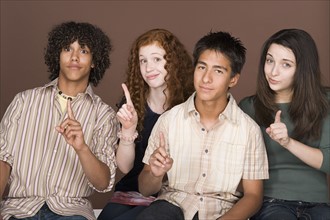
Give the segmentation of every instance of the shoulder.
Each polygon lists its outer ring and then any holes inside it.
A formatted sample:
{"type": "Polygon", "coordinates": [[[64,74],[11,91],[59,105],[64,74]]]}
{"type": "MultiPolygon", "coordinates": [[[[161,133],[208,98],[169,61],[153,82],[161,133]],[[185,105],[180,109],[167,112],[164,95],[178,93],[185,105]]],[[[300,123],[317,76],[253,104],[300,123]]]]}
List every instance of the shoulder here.
{"type": "Polygon", "coordinates": [[[256,96],[254,95],[250,96],[248,96],[244,98],[240,101],[238,105],[240,106],[238,107],[244,108],[242,107],[246,108],[244,107],[249,107],[254,105],[254,103],[256,96]]]}
{"type": "Polygon", "coordinates": [[[325,89],[326,93],[326,96],[329,102],[330,102],[330,87],[326,87],[325,89]]]}
{"type": "Polygon", "coordinates": [[[23,100],[40,94],[45,92],[47,89],[47,87],[36,87],[34,88],[25,90],[20,92],[15,95],[15,99],[21,99],[23,100]]]}
{"type": "Polygon", "coordinates": [[[254,94],[253,96],[249,96],[244,98],[240,101],[238,105],[239,105],[239,107],[243,112],[247,114],[251,117],[254,118],[255,112],[254,104],[256,97],[254,94]]]}
{"type": "MultiPolygon", "coordinates": [[[[255,122],[254,115],[255,114],[250,111],[251,112],[246,112],[240,108],[238,106],[237,114],[238,122],[245,126],[247,126],[250,128],[248,129],[254,128],[259,129],[259,125],[255,122]]],[[[252,104],[253,106],[253,103],[252,104]]]]}
{"type": "Polygon", "coordinates": [[[94,94],[93,99],[93,104],[96,108],[99,113],[104,113],[108,114],[115,115],[116,113],[112,107],[108,104],[103,101],[98,95],[94,94]]]}

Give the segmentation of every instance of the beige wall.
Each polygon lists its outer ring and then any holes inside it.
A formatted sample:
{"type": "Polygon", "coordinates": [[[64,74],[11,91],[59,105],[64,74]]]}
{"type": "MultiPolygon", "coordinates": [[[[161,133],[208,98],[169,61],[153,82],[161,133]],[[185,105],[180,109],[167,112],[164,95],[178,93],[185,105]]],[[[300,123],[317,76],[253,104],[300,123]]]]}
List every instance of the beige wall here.
{"type": "MultiPolygon", "coordinates": [[[[0,93],[0,118],[17,92],[44,84],[49,81],[43,58],[43,51],[47,38],[47,34],[53,25],[69,20],[86,21],[97,25],[107,32],[112,40],[114,50],[111,56],[112,65],[96,90],[103,100],[114,107],[122,93],[120,85],[127,64],[128,50],[133,40],[142,33],[152,28],[165,28],[176,34],[191,52],[196,41],[202,36],[211,30],[216,31],[220,30],[227,31],[240,38],[247,48],[247,61],[242,73],[239,84],[232,91],[238,102],[244,96],[254,94],[256,75],[260,50],[263,42],[272,34],[282,28],[300,28],[309,32],[315,40],[318,45],[324,84],[330,86],[329,71],[329,0],[320,1],[314,0],[273,1],[263,0],[250,1],[246,0],[238,1],[127,1],[87,1],[61,1],[57,0],[49,1],[29,1],[1,0],[1,52],[0,93]]],[[[97,194],[92,198],[95,208],[102,208],[110,194],[101,195],[97,194]]]]}

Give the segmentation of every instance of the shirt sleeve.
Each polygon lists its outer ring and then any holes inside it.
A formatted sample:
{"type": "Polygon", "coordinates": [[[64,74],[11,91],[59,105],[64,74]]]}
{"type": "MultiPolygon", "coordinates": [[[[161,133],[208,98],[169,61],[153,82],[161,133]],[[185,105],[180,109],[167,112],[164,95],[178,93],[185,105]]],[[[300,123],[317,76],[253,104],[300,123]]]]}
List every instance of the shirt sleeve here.
{"type": "Polygon", "coordinates": [[[322,130],[322,134],[320,143],[320,147],[319,147],[323,155],[323,161],[320,170],[328,174],[330,174],[330,135],[330,112],[329,114],[325,120],[323,126],[322,130]]]}
{"type": "Polygon", "coordinates": [[[19,124],[19,120],[21,115],[23,103],[23,97],[22,93],[18,93],[8,107],[1,121],[0,126],[0,160],[7,162],[11,167],[13,164],[15,149],[15,142],[16,138],[15,138],[18,128],[19,124]]]}
{"type": "Polygon", "coordinates": [[[269,178],[268,167],[268,160],[265,146],[262,134],[260,129],[259,126],[251,126],[251,128],[249,134],[248,145],[246,153],[246,157],[244,167],[243,179],[267,179],[269,178]]]}
{"type": "Polygon", "coordinates": [[[117,134],[119,130],[119,122],[115,116],[115,112],[110,108],[106,115],[105,113],[99,121],[103,121],[103,124],[94,131],[93,136],[93,146],[96,149],[94,153],[97,158],[109,167],[110,173],[111,174],[110,179],[109,185],[106,189],[101,191],[96,189],[89,181],[89,185],[98,192],[107,192],[111,191],[115,181],[115,177],[117,165],[115,157],[116,145],[118,139],[117,134]]]}

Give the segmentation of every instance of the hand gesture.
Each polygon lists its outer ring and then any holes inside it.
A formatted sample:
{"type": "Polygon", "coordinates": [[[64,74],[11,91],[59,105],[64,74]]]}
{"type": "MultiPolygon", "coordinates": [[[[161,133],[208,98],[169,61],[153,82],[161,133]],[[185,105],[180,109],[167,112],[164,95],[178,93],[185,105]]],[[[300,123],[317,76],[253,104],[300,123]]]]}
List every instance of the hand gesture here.
{"type": "Polygon", "coordinates": [[[126,104],[123,104],[122,106],[117,113],[117,117],[121,124],[123,129],[128,129],[134,131],[135,131],[137,125],[138,119],[137,114],[131,99],[130,94],[128,90],[126,85],[123,82],[122,86],[125,96],[126,100],[126,104]]]}
{"type": "Polygon", "coordinates": [[[76,151],[79,150],[83,148],[85,144],[84,137],[81,125],[75,118],[74,114],[71,107],[71,101],[69,98],[67,101],[67,106],[68,118],[65,119],[60,125],[56,127],[56,130],[63,135],[67,143],[73,147],[76,151]]]}
{"type": "Polygon", "coordinates": [[[283,123],[281,121],[280,114],[281,116],[281,112],[279,109],[276,114],[274,123],[269,126],[266,130],[266,131],[270,137],[284,147],[286,147],[288,144],[290,140],[290,138],[288,135],[288,133],[286,125],[283,123]]]}
{"type": "Polygon", "coordinates": [[[150,157],[149,160],[149,165],[151,169],[152,174],[156,177],[164,176],[167,171],[171,169],[173,163],[173,159],[169,157],[171,156],[166,152],[164,137],[163,133],[160,133],[160,139],[159,146],[153,153],[150,157]]]}

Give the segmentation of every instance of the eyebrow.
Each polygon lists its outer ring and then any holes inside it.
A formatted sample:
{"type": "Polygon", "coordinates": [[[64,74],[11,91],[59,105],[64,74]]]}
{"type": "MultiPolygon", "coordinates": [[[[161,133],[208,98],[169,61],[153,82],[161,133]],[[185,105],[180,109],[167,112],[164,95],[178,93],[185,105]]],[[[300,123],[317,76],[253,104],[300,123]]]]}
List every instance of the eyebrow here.
{"type": "MultiPolygon", "coordinates": [[[[212,68],[216,68],[221,69],[225,71],[229,71],[228,70],[226,67],[217,65],[213,65],[215,66],[212,66],[212,68]]],[[[197,64],[201,64],[207,66],[207,64],[205,62],[201,61],[197,61],[197,64]]]]}

